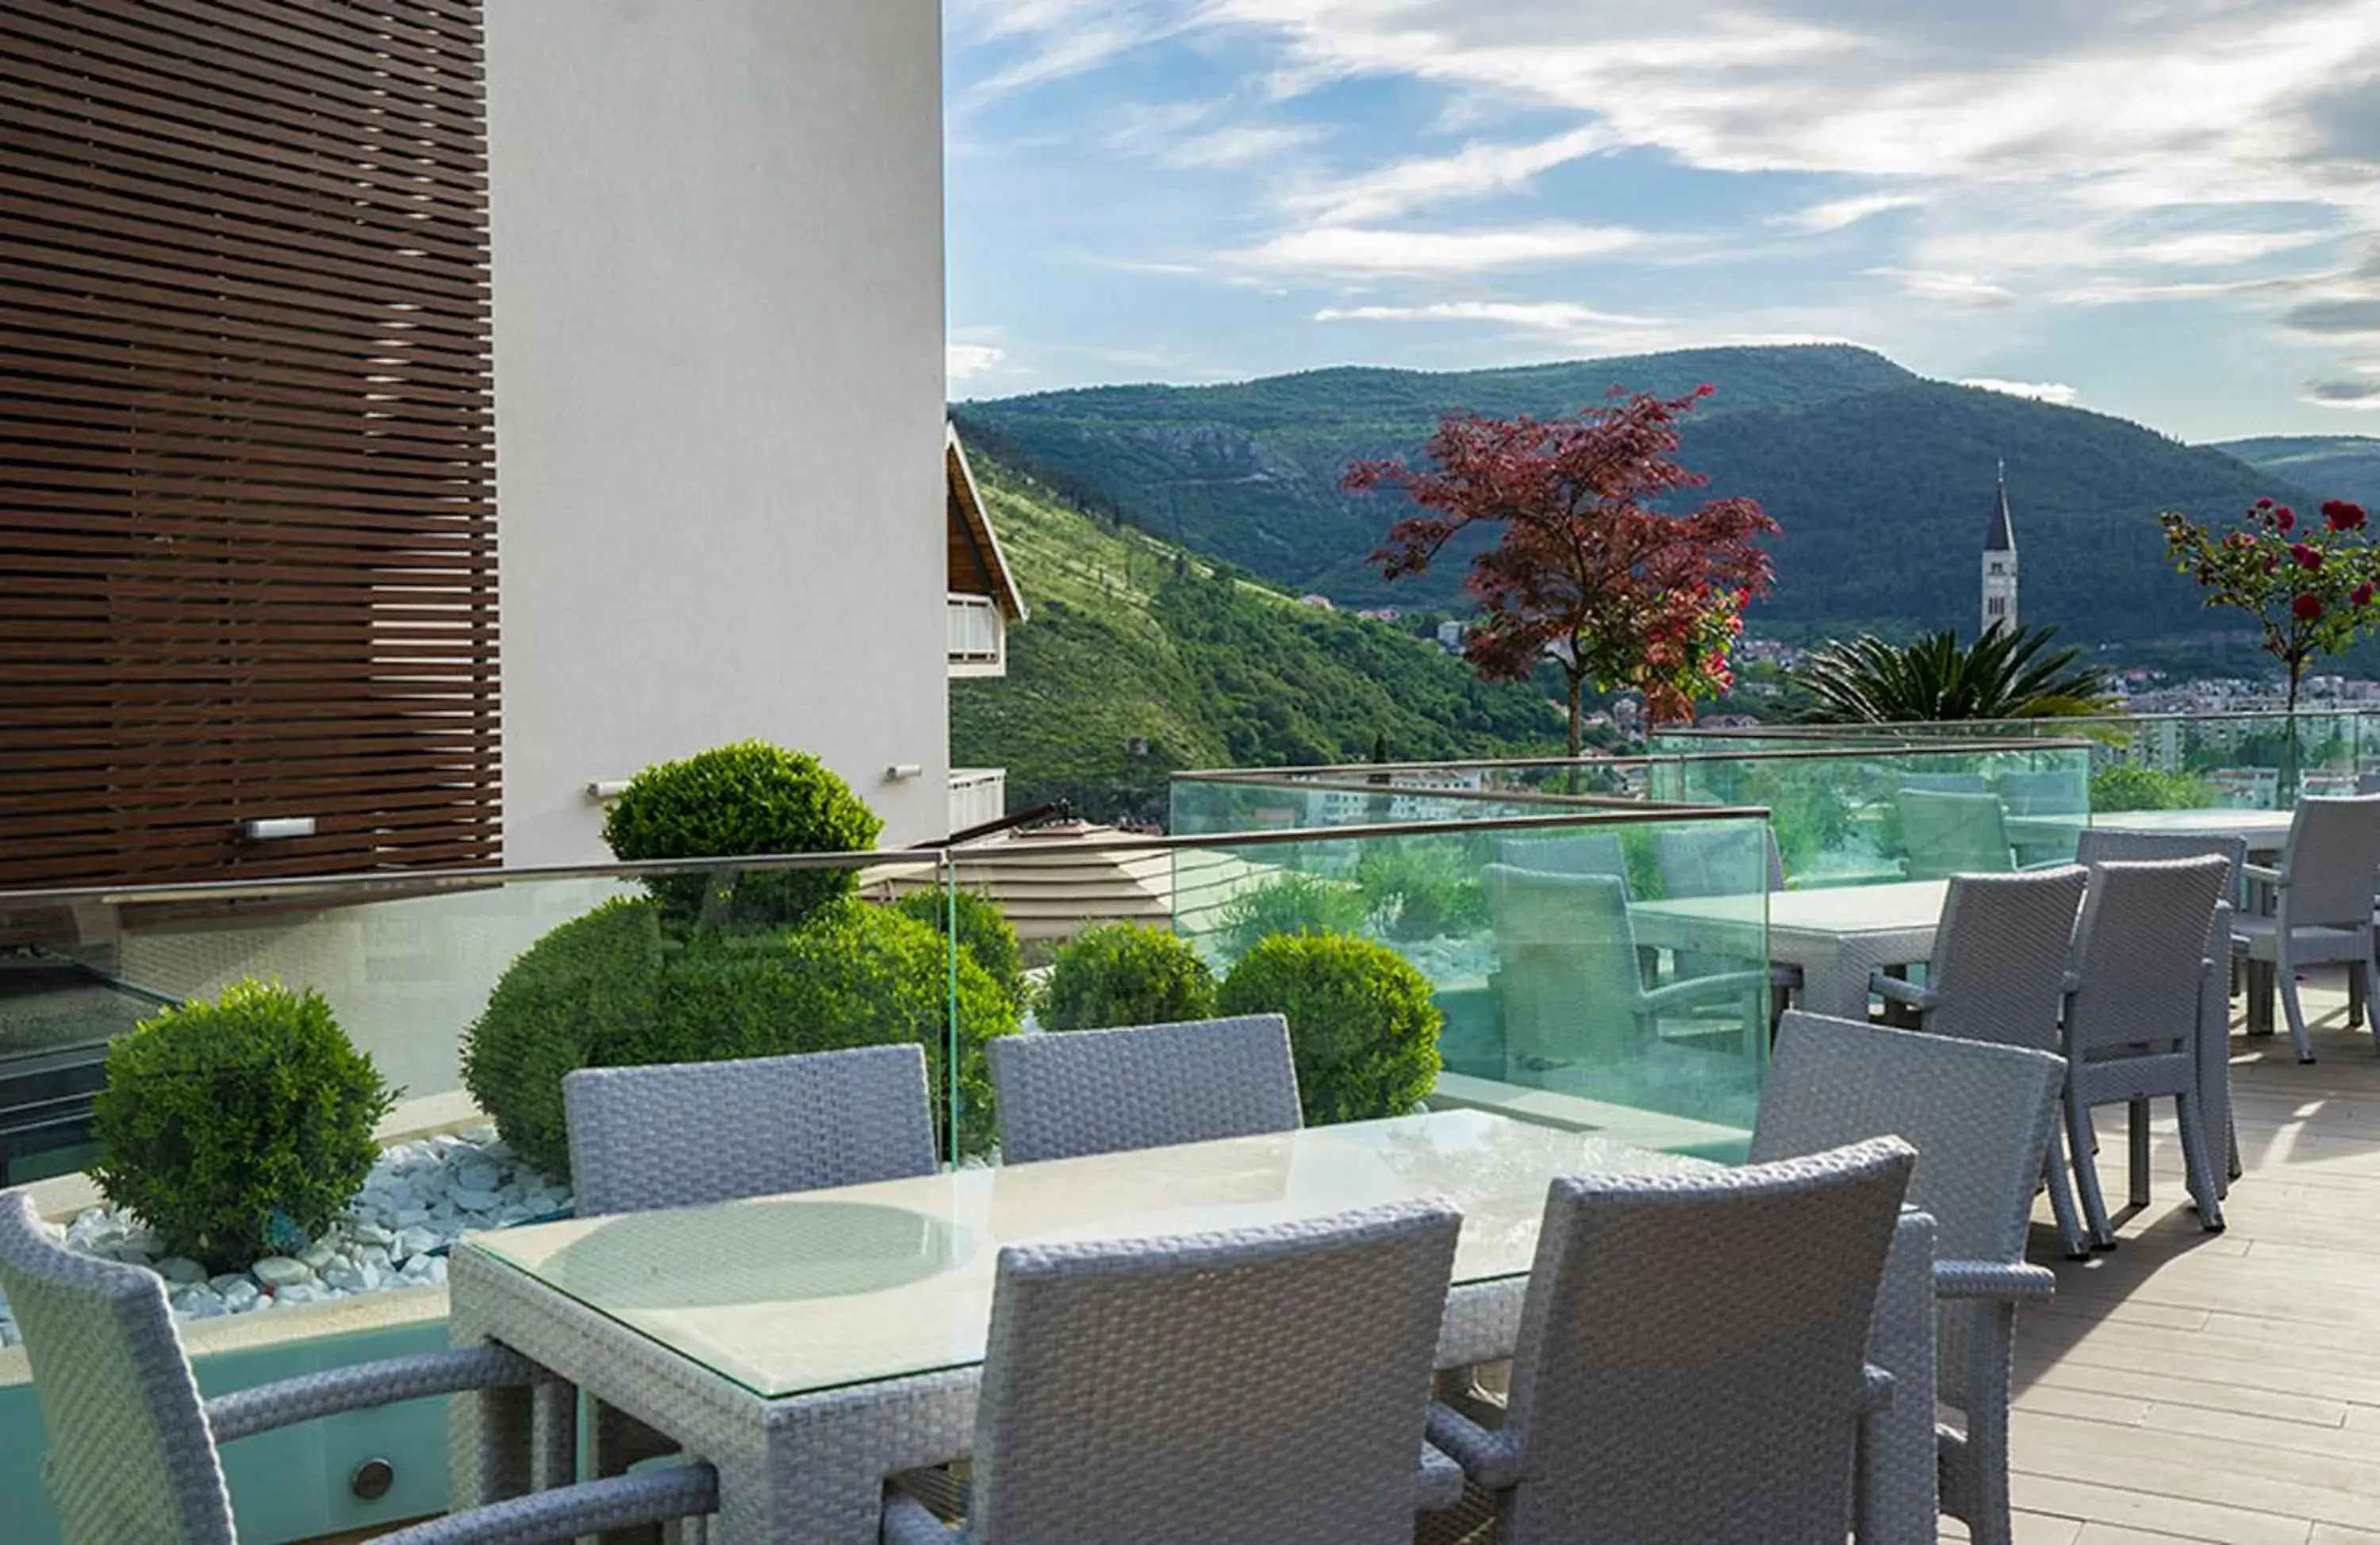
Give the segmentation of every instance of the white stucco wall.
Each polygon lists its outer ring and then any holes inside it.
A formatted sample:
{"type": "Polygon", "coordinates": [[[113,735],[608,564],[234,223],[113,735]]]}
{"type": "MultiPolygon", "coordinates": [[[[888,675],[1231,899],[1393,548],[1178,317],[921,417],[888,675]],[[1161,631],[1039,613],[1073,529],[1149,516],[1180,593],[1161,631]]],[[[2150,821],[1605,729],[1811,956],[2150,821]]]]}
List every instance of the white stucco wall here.
{"type": "Polygon", "coordinates": [[[759,736],[820,754],[887,818],[886,847],[944,831],[947,732],[941,460],[944,389],[939,7],[937,0],[487,0],[506,863],[514,866],[601,859],[600,812],[583,788],[732,739],[759,736]],[[920,765],[922,778],[887,782],[895,764],[920,765]]]}

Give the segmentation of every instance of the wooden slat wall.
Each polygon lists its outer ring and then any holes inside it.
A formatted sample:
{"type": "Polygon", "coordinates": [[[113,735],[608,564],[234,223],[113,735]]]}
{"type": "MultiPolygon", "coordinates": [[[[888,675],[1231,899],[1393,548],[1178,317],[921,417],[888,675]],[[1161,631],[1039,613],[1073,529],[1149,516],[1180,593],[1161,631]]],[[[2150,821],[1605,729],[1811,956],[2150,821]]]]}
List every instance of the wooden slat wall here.
{"type": "Polygon", "coordinates": [[[481,32],[478,0],[0,0],[0,888],[310,874],[500,861],[495,536],[481,32]],[[312,815],[313,839],[247,843],[242,821],[312,815]]]}

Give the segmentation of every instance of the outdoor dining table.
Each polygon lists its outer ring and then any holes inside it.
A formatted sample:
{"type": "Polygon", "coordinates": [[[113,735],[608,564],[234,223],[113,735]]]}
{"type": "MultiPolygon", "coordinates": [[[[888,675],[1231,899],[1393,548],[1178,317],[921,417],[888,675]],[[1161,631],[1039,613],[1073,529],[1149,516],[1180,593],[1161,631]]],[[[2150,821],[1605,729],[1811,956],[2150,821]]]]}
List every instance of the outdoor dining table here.
{"type": "MultiPolygon", "coordinates": [[[[678,1442],[719,1471],[719,1545],[874,1545],[884,1479],[895,1472],[967,1457],[999,1249],[1012,1242],[1146,1237],[1304,1219],[1402,1199],[1444,1198],[1464,1213],[1438,1361],[1451,1370],[1512,1355],[1548,1179],[1559,1175],[1682,1174],[1709,1163],[1481,1111],[1456,1111],[1014,1166],[961,1168],[935,1176],[690,1208],[586,1218],[471,1236],[452,1252],[450,1331],[455,1346],[500,1343],[678,1442]]],[[[1865,1419],[1862,1539],[1900,1545],[1937,1538],[1932,1218],[1904,1209],[1876,1308],[1871,1358],[1895,1376],[1895,1399],[1865,1419]]],[[[568,1479],[576,1402],[503,1390],[455,1401],[451,1457],[455,1503],[491,1502],[568,1479]]],[[[1659,1314],[1659,1303],[1611,1305],[1614,1314],[1659,1314]]],[[[1680,1271],[1724,1269],[1724,1262],[1680,1261],[1680,1271]]]]}
{"type": "Polygon", "coordinates": [[[2238,838],[2244,841],[2252,860],[2277,855],[2285,845],[2292,819],[2292,812],[2250,808],[2192,808],[2048,815],[2010,815],[2006,824],[2010,841],[2024,846],[2054,846],[2085,828],[2152,835],[2238,838]]]}

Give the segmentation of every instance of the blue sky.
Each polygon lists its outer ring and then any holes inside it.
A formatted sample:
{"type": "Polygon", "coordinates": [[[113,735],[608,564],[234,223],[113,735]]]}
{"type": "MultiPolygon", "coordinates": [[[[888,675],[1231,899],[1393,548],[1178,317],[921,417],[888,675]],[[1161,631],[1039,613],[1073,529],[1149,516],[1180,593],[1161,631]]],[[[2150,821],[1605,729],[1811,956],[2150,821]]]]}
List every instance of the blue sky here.
{"type": "Polygon", "coordinates": [[[2269,432],[2380,433],[2380,0],[949,0],[945,9],[952,395],[980,397],[1109,381],[1203,382],[1348,363],[1456,368],[1735,342],[1840,340],[1870,345],[1930,376],[1990,383],[2133,418],[2191,441],[2269,432]]]}

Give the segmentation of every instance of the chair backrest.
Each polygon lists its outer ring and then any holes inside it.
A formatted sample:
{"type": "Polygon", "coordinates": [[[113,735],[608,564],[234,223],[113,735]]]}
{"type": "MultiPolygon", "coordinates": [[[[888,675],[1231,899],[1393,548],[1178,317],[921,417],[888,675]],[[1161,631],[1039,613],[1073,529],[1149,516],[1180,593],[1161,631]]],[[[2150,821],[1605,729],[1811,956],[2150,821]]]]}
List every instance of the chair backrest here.
{"type": "Polygon", "coordinates": [[[2167,1045],[2191,1038],[2198,1022],[2210,930],[2229,866],[2221,855],[2136,862],[2108,861],[2092,866],[2074,945],[2075,986],[2067,1008],[2067,1056],[2080,1059],[2096,1050],[2140,1045],[2167,1045]]]}
{"type": "Polygon", "coordinates": [[[1510,866],[1553,874],[1614,875],[1626,882],[1627,861],[1618,834],[1610,832],[1581,832],[1544,838],[1507,838],[1500,840],[1497,847],[1498,861],[1510,866]]]}
{"type": "Polygon", "coordinates": [[[151,1540],[163,1545],[232,1545],[236,1538],[230,1500],[189,1365],[176,1336],[163,1280],[147,1270],[70,1252],[45,1229],[28,1197],[0,1194],[0,1285],[22,1334],[49,1442],[48,1483],[67,1545],[115,1545],[151,1540]]]}
{"type": "MultiPolygon", "coordinates": [[[[2050,1051],[1959,1040],[1791,1010],[1782,1016],[1758,1107],[1749,1156],[1755,1163],[1772,1162],[1888,1134],[1902,1137],[1919,1153],[1906,1200],[1936,1218],[1937,1259],[2022,1262],[2036,1189],[2055,1127],[2067,1063],[2050,1051]]],[[[1970,1373],[1970,1351],[1988,1345],[1974,1334],[1979,1304],[1956,1300],[1940,1306],[1937,1322],[1941,1345],[1938,1377],[1944,1397],[1963,1407],[1970,1387],[1983,1387],[1970,1373]]]]}
{"type": "Polygon", "coordinates": [[[2335,798],[2314,797],[2298,800],[2279,867],[2288,880],[2281,902],[2291,926],[2371,926],[2376,872],[2380,872],[2380,796],[2335,798]]]}
{"type": "Polygon", "coordinates": [[[1634,1018],[1645,1000],[1623,882],[1610,875],[1557,874],[1491,863],[1480,871],[1499,961],[1498,984],[1508,1054],[1562,1061],[1609,1062],[1633,1058],[1644,1052],[1645,1033],[1634,1018]]]}
{"type": "Polygon", "coordinates": [[[2082,766],[2034,771],[2010,770],[2000,774],[1996,791],[2010,813],[2020,816],[2081,814],[2090,811],[2088,774],[2082,766]]]}
{"type": "Polygon", "coordinates": [[[2107,862],[2143,862],[2214,855],[2225,858],[2227,868],[2222,896],[2236,906],[2241,900],[2240,876],[2247,861],[2247,841],[2238,835],[2133,832],[2093,827],[2079,834],[2075,862],[2087,866],[2107,862]]]}
{"type": "Polygon", "coordinates": [[[1998,796],[1989,793],[1938,791],[1905,788],[1897,797],[1909,879],[1937,879],[1959,874],[2009,872],[2015,862],[2006,830],[2006,812],[1998,796]]]}
{"type": "Polygon", "coordinates": [[[639,1211],[933,1174],[938,1166],[923,1049],[913,1042],[785,1056],[576,1070],[563,1079],[577,1210],[582,1215],[639,1211]]]}
{"type": "Polygon", "coordinates": [[[1644,1545],[1703,1545],[1726,1539],[1841,1540],[1850,1529],[1858,1418],[1870,1322],[1914,1153],[1888,1137],[1817,1155],[1694,1176],[1556,1179],[1551,1186],[1524,1304],[1506,1423],[1523,1478],[1508,1505],[1509,1545],[1589,1539],[1644,1545]]]}
{"type": "Polygon", "coordinates": [[[1901,791],[1946,792],[1973,794],[1985,792],[1986,784],[1984,773],[1977,772],[1923,773],[1903,773],[1897,780],[1897,789],[1901,791]]]}
{"type": "Polygon", "coordinates": [[[1756,830],[1746,822],[1710,825],[1659,832],[1657,839],[1658,864],[1667,899],[1682,899],[1743,893],[1751,877],[1765,871],[1766,888],[1772,893],[1784,889],[1784,875],[1774,827],[1763,823],[1756,830]]]}
{"type": "Polygon", "coordinates": [[[997,1037],[987,1045],[1004,1163],[1022,1163],[1299,1129],[1302,1112],[1287,1022],[1279,1013],[1130,1027],[997,1037]]]}
{"type": "Polygon", "coordinates": [[[1056,1540],[1132,1540],[1137,1545],[1207,1545],[1222,1539],[1374,1545],[1411,1539],[1424,1417],[1461,1216],[1445,1204],[1414,1202],[1305,1222],[1186,1237],[1011,1247],[1001,1251],[978,1415],[969,1539],[978,1545],[1035,1545],[1056,1540]]]}
{"type": "Polygon", "coordinates": [[[2015,875],[1955,876],[1951,878],[1933,951],[1927,984],[1939,995],[1939,1004],[1926,1012],[1924,1027],[1928,1032],[2054,1051],[2076,922],[2089,872],[2078,864],[2015,875]]]}

